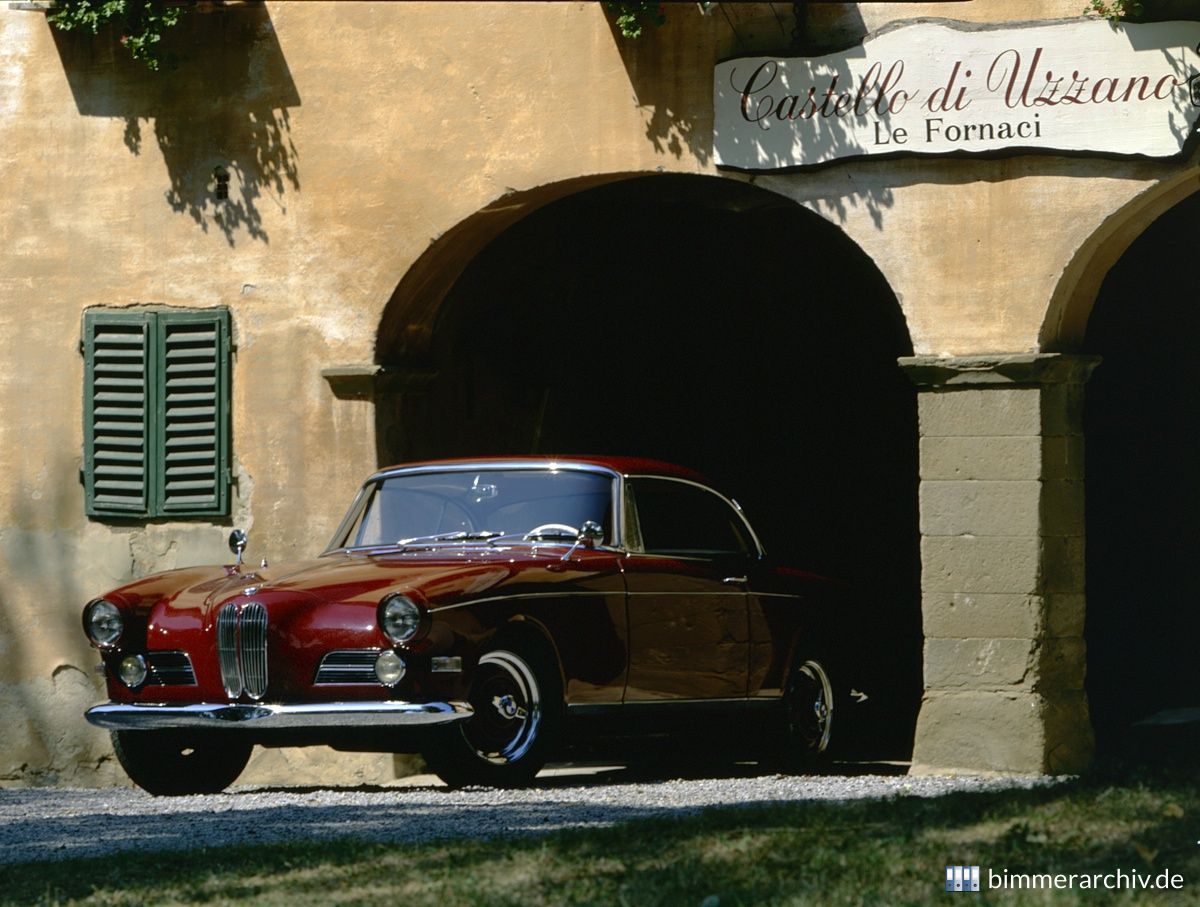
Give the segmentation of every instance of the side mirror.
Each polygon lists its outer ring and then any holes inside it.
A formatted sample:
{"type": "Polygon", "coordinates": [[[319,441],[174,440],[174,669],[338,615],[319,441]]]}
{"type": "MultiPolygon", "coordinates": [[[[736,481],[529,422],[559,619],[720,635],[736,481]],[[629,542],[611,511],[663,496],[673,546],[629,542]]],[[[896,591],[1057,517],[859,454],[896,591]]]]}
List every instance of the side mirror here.
{"type": "Polygon", "coordinates": [[[604,531],[602,526],[598,523],[591,520],[587,520],[582,525],[578,533],[578,539],[590,548],[603,539],[604,531]]]}
{"type": "Polygon", "coordinates": [[[597,542],[602,540],[604,535],[603,527],[595,521],[586,520],[578,530],[576,540],[560,559],[563,562],[567,562],[577,549],[582,546],[589,548],[593,548],[597,542]]]}
{"type": "Polygon", "coordinates": [[[229,548],[236,556],[236,562],[235,566],[240,569],[242,562],[242,558],[243,552],[247,544],[247,535],[242,529],[234,529],[230,534],[228,541],[229,548]]]}

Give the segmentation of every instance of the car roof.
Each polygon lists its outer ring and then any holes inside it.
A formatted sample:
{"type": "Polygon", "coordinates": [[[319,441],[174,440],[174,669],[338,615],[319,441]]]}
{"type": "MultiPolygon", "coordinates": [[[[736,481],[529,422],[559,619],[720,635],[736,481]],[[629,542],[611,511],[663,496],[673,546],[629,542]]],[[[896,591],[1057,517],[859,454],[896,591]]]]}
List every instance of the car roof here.
{"type": "Polygon", "coordinates": [[[689,468],[653,459],[628,456],[594,455],[525,455],[521,456],[497,456],[430,460],[399,464],[381,469],[375,475],[382,475],[400,470],[446,466],[459,467],[477,465],[484,468],[502,466],[535,467],[553,464],[593,466],[604,468],[625,475],[645,475],[675,478],[696,482],[708,486],[713,485],[703,474],[689,468]]]}

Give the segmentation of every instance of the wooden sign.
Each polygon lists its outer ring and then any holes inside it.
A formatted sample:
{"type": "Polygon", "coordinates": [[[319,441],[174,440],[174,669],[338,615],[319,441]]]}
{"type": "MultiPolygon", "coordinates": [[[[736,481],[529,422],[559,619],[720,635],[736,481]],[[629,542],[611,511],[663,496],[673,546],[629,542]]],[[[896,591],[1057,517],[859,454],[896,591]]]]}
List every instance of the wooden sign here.
{"type": "Polygon", "coordinates": [[[1200,116],[1200,21],[1113,25],[1103,19],[1078,20],[996,28],[937,21],[906,23],[873,36],[857,48],[817,58],[742,57],[717,64],[714,75],[714,153],[717,166],[747,170],[774,170],[823,164],[847,158],[899,153],[918,154],[979,153],[1009,150],[1096,153],[1166,157],[1180,155],[1200,116]]]}

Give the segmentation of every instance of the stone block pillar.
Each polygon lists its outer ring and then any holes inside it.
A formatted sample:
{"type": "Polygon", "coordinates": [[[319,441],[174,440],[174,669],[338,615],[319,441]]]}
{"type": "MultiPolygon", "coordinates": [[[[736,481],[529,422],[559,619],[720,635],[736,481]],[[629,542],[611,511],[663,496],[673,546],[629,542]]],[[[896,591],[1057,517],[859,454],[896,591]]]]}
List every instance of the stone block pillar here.
{"type": "Polygon", "coordinates": [[[917,725],[913,759],[913,771],[948,770],[1071,773],[1083,769],[1091,759],[1093,740],[1084,685],[1084,512],[1082,406],[1083,386],[1098,358],[1045,353],[965,358],[911,357],[899,361],[919,389],[920,497],[925,690],[917,725]]]}

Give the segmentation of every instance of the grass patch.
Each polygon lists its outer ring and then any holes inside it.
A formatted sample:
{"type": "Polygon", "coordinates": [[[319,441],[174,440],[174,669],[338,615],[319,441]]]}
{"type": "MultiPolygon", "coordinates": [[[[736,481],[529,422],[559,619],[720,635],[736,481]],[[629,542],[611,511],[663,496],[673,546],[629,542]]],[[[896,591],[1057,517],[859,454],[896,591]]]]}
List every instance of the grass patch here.
{"type": "Polygon", "coordinates": [[[709,810],[697,815],[634,822],[607,829],[570,831],[498,841],[448,841],[417,846],[371,844],[351,840],[168,853],[132,853],[106,858],[0,865],[0,904],[379,904],[566,905],[792,905],[927,904],[949,898],[940,888],[946,863],[974,864],[995,871],[1053,873],[1161,872],[1167,869],[1184,877],[1183,891],[990,891],[971,903],[1054,904],[1200,904],[1200,783],[1182,775],[1159,775],[1119,780],[1093,778],[1039,790],[836,803],[806,803],[709,810]]]}

